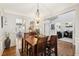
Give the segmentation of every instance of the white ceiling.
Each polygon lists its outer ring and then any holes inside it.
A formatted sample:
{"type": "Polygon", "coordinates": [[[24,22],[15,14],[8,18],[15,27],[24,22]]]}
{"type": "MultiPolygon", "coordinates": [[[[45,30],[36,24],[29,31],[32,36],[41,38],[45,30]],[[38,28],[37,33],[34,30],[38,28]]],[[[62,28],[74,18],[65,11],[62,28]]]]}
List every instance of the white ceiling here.
{"type": "MultiPolygon", "coordinates": [[[[36,3],[3,3],[5,4],[0,4],[0,8],[3,8],[5,10],[9,10],[14,12],[23,14],[27,16],[28,17],[33,18],[34,17],[36,13],[37,5],[36,3]]],[[[44,18],[47,17],[51,16],[57,12],[69,7],[73,6],[74,5],[76,4],[73,4],[69,3],[71,4],[67,3],[40,3],[39,6],[40,13],[40,17],[44,18]]]]}

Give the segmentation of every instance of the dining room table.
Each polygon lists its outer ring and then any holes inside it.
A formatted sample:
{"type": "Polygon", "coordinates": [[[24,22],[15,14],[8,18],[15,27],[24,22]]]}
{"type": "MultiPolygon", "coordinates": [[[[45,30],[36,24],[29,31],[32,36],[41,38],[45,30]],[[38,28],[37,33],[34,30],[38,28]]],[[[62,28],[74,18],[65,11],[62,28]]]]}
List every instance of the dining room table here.
{"type": "MultiPolygon", "coordinates": [[[[24,44],[23,44],[25,40],[25,47],[27,51],[27,57],[29,54],[29,52],[28,52],[31,47],[32,49],[32,54],[33,56],[38,54],[35,53],[35,49],[37,46],[38,38],[41,38],[46,36],[44,35],[40,34],[42,35],[36,36],[35,37],[29,36],[27,38],[27,36],[23,39],[22,40],[22,52],[23,54],[23,50],[24,46],[23,48],[24,44]],[[23,42],[23,40],[24,40],[24,41],[23,42]]],[[[36,52],[37,52],[37,51],[36,50],[36,52]]]]}
{"type": "MultiPolygon", "coordinates": [[[[34,36],[27,36],[23,39],[22,40],[22,54],[23,52],[24,47],[26,50],[26,52],[27,56],[31,56],[29,54],[30,52],[32,56],[37,56],[38,51],[37,53],[38,42],[40,38],[41,40],[42,38],[47,36],[40,34],[39,36],[37,35],[33,37],[34,36]],[[24,45],[23,43],[25,43],[25,46],[24,45]],[[31,50],[31,51],[28,50],[32,49],[31,50]],[[23,40],[24,40],[24,41],[23,42],[23,40]]],[[[42,42],[41,41],[41,43],[42,43],[42,42]]],[[[57,46],[56,45],[56,47],[57,47],[57,46]]],[[[56,49],[57,51],[57,48],[56,49]]]]}
{"type": "Polygon", "coordinates": [[[25,39],[25,43],[27,51],[27,56],[28,54],[28,52],[31,47],[32,49],[32,54],[34,57],[35,53],[34,54],[35,48],[34,50],[36,43],[37,45],[37,41],[38,39],[34,37],[33,39],[30,35],[29,37],[25,39]]]}

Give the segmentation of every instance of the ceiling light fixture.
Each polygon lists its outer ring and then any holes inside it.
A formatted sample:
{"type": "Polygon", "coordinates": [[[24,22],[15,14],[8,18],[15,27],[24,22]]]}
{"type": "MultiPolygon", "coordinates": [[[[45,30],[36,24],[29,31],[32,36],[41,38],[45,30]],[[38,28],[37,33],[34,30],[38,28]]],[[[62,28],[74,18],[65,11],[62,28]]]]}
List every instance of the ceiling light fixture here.
{"type": "Polygon", "coordinates": [[[39,6],[39,3],[37,3],[37,7],[36,14],[36,20],[37,24],[39,24],[40,18],[39,6]]]}

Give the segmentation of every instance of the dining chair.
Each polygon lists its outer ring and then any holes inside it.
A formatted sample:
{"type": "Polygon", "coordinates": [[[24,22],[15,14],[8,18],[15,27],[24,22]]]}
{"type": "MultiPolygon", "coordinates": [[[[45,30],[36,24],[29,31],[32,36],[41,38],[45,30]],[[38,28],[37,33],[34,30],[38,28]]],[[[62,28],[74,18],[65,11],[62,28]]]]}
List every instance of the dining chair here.
{"type": "Polygon", "coordinates": [[[44,37],[40,37],[38,38],[37,47],[37,56],[45,56],[46,54],[46,44],[48,37],[48,36],[44,37]]]}
{"type": "Polygon", "coordinates": [[[54,55],[57,56],[57,36],[55,35],[51,35],[49,40],[47,40],[46,49],[46,55],[50,56],[54,55]]]}

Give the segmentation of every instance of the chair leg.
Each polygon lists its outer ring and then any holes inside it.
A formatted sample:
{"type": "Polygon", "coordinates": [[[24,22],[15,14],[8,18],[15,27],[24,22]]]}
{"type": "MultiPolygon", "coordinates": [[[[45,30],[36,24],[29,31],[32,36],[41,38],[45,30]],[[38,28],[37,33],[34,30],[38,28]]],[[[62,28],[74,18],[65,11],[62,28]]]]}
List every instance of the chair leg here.
{"type": "Polygon", "coordinates": [[[55,56],[58,56],[57,49],[57,45],[55,48],[55,56]]]}
{"type": "Polygon", "coordinates": [[[44,56],[46,56],[46,49],[45,47],[44,56]]]}
{"type": "Polygon", "coordinates": [[[23,52],[23,37],[22,39],[22,54],[23,52]]]}
{"type": "Polygon", "coordinates": [[[27,57],[28,55],[28,42],[27,44],[27,57]]]}

